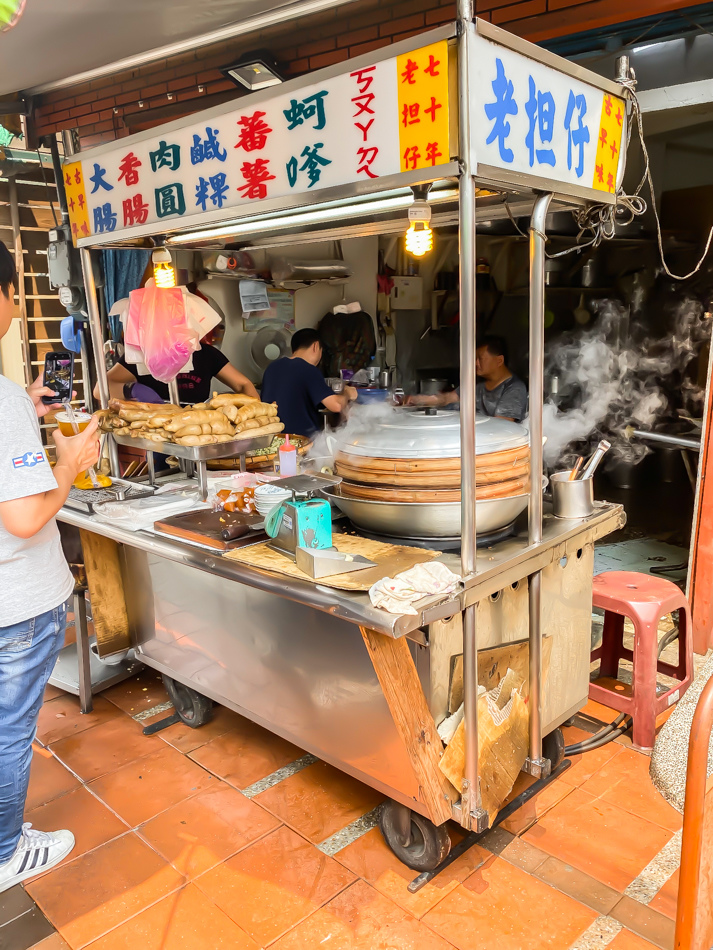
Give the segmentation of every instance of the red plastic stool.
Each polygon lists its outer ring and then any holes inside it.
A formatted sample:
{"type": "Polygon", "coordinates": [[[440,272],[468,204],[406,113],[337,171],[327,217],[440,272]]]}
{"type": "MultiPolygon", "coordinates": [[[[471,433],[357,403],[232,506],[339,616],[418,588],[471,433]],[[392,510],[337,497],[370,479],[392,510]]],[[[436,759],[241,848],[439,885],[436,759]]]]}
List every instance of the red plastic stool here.
{"type": "Polygon", "coordinates": [[[593,606],[605,610],[602,646],[591,653],[591,661],[602,659],[598,680],[589,683],[589,698],[630,715],[633,719],[633,746],[640,750],[652,750],[655,738],[656,717],[674,703],[685,693],[693,678],[693,653],[689,604],[680,589],[669,580],[642,573],[612,571],[596,575],[593,580],[593,606]],[[658,660],[658,625],[661,618],[677,609],[679,613],[679,663],[676,667],[658,660]],[[633,682],[631,686],[617,682],[621,658],[633,661],[633,682]],[[665,693],[657,696],[656,687],[657,671],[680,681],[665,693]],[[633,652],[623,646],[625,616],[633,622],[635,632],[633,652]],[[609,679],[609,688],[597,683],[603,679],[609,679]]]}

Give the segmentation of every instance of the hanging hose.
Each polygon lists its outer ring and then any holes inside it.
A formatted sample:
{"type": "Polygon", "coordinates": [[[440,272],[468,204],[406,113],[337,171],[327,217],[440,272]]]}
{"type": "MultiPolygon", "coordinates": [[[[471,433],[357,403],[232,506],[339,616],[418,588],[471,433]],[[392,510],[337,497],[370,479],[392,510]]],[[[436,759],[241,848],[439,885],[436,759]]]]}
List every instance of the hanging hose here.
{"type": "Polygon", "coordinates": [[[663,636],[658,646],[657,658],[660,657],[666,647],[679,638],[679,629],[677,625],[675,628],[663,636]]]}
{"type": "Polygon", "coordinates": [[[627,731],[631,726],[633,722],[633,718],[622,712],[612,723],[610,723],[601,730],[581,742],[565,747],[565,756],[579,754],[596,749],[612,741],[627,731]]]}

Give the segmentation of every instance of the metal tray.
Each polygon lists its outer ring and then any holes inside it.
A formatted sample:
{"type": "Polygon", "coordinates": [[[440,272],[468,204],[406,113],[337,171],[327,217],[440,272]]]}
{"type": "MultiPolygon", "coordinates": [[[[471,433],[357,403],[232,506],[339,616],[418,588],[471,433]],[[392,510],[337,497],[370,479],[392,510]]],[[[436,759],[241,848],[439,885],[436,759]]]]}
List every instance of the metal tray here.
{"type": "Polygon", "coordinates": [[[277,433],[255,438],[248,438],[199,446],[187,446],[169,442],[161,443],[125,435],[111,434],[118,445],[131,446],[150,452],[155,452],[195,462],[203,462],[210,460],[242,455],[248,455],[255,450],[267,447],[277,433]]]}
{"type": "MultiPolygon", "coordinates": [[[[83,512],[93,513],[94,506],[116,498],[113,493],[106,489],[78,489],[72,486],[65,504],[67,506],[83,512]]],[[[148,486],[138,485],[121,478],[111,478],[112,485],[124,488],[126,492],[126,498],[136,499],[142,497],[147,497],[154,494],[154,489],[148,486]]]]}

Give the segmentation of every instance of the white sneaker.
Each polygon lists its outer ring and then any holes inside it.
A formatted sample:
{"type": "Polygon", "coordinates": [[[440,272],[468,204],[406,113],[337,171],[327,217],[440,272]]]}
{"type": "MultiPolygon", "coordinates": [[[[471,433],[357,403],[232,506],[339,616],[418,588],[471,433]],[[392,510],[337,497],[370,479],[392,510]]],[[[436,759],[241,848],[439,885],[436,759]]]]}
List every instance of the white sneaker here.
{"type": "Polygon", "coordinates": [[[16,884],[58,865],[73,849],[76,842],[74,836],[68,829],[55,832],[43,832],[32,828],[30,823],[24,823],[15,852],[8,861],[0,865],[0,892],[7,890],[16,884]]]}

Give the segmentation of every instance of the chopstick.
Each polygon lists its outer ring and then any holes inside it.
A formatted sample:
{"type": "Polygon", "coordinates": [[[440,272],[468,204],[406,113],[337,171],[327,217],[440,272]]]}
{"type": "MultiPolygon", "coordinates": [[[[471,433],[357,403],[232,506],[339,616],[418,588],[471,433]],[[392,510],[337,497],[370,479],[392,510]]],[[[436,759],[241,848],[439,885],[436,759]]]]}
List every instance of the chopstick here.
{"type": "Polygon", "coordinates": [[[576,480],[578,476],[580,470],[584,462],[584,456],[579,456],[576,461],[570,473],[568,480],[576,480]]]}

